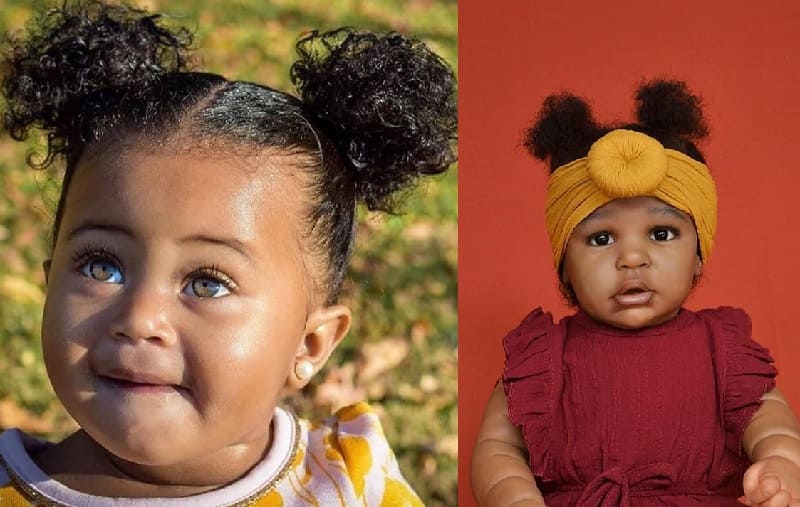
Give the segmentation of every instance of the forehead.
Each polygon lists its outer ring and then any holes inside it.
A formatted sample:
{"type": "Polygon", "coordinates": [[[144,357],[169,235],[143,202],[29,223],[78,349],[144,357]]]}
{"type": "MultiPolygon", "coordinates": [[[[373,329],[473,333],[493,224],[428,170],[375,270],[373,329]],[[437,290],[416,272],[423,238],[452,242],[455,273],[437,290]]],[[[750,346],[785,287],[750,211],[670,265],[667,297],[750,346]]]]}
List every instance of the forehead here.
{"type": "Polygon", "coordinates": [[[80,160],[70,183],[65,204],[63,229],[71,222],[90,219],[124,223],[130,227],[161,233],[195,233],[207,230],[224,230],[245,240],[254,239],[267,228],[286,222],[278,217],[297,216],[302,212],[306,185],[298,156],[275,150],[249,156],[241,156],[232,151],[204,149],[193,152],[188,148],[172,149],[167,146],[119,148],[104,146],[90,151],[80,160]]]}
{"type": "Polygon", "coordinates": [[[596,210],[585,219],[581,224],[588,223],[599,220],[609,219],[613,220],[623,216],[628,217],[639,217],[645,219],[663,217],[669,217],[690,223],[693,223],[690,215],[678,209],[655,197],[633,197],[613,200],[596,210]]]}

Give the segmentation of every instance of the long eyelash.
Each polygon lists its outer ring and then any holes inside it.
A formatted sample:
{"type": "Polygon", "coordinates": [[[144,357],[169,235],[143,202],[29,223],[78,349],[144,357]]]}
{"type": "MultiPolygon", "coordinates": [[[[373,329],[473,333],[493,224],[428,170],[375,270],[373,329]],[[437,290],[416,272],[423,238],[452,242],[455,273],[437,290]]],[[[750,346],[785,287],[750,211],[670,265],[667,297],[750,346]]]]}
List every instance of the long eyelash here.
{"type": "Polygon", "coordinates": [[[89,244],[77,250],[72,256],[72,262],[75,270],[90,260],[98,259],[102,259],[111,261],[121,267],[121,263],[117,254],[111,249],[103,245],[97,244],[89,244]]]}
{"type": "Polygon", "coordinates": [[[218,264],[214,264],[210,266],[199,266],[191,270],[190,273],[189,278],[199,275],[205,277],[214,279],[220,282],[228,289],[235,292],[239,287],[237,283],[227,275],[220,270],[218,264]]]}

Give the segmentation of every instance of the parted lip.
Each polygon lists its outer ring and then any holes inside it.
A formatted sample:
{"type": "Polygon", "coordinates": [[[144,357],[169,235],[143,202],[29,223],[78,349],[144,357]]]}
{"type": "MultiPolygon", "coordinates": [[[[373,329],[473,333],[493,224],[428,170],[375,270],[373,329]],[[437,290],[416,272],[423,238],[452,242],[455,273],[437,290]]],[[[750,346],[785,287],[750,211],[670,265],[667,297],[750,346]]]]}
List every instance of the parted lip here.
{"type": "Polygon", "coordinates": [[[614,295],[616,296],[639,292],[650,292],[651,290],[648,286],[643,280],[639,279],[630,279],[632,280],[627,280],[622,284],[614,295]]]}

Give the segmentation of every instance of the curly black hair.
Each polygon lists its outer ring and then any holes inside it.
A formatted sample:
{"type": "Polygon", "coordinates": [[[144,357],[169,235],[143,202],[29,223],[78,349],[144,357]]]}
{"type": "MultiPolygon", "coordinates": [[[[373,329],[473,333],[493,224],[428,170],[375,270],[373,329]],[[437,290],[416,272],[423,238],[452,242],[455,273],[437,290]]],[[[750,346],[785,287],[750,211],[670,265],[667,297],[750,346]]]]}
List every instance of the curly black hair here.
{"type": "MultiPolygon", "coordinates": [[[[695,143],[709,136],[709,128],[703,114],[701,97],[690,92],[685,82],[661,78],[642,82],[635,94],[637,122],[625,124],[620,122],[601,125],[594,118],[589,103],[584,99],[568,93],[547,96],[533,125],[526,131],[523,143],[532,156],[547,163],[551,174],[563,165],[586,156],[594,142],[612,130],[620,128],[642,132],[658,140],[665,147],[679,151],[705,164],[705,158],[695,143]]],[[[559,287],[562,296],[569,306],[577,306],[577,298],[571,286],[561,283],[559,287]]]]}
{"type": "Polygon", "coordinates": [[[551,173],[562,165],[587,155],[592,144],[611,130],[622,128],[642,132],[658,140],[665,147],[679,151],[701,162],[706,162],[696,143],[708,136],[709,130],[707,122],[703,116],[701,97],[690,92],[685,82],[665,79],[657,79],[643,82],[635,93],[637,122],[626,124],[617,122],[604,125],[598,124],[593,117],[589,103],[584,99],[568,93],[548,96],[533,125],[526,133],[523,144],[533,156],[548,163],[551,173]]]}
{"type": "Polygon", "coordinates": [[[369,209],[392,212],[403,190],[409,190],[420,176],[443,173],[454,160],[457,119],[454,74],[448,65],[421,42],[396,33],[379,34],[347,28],[322,33],[314,31],[297,41],[298,59],[290,70],[299,98],[260,84],[230,80],[221,76],[192,70],[192,33],[184,28],[170,29],[163,26],[161,16],[123,4],[117,5],[101,0],[66,0],[61,6],[44,11],[29,27],[26,38],[10,38],[0,69],[0,85],[4,99],[3,126],[15,140],[24,140],[32,128],[47,132],[47,154],[41,161],[28,160],[29,165],[43,168],[62,158],[66,161],[62,189],[52,233],[56,242],[70,181],[80,158],[91,145],[116,142],[125,133],[158,136],[183,130],[196,140],[257,150],[274,147],[309,156],[314,162],[303,168],[311,175],[312,206],[308,218],[308,237],[314,250],[328,259],[324,282],[328,304],[336,300],[352,252],[357,202],[364,202],[369,209]]]}

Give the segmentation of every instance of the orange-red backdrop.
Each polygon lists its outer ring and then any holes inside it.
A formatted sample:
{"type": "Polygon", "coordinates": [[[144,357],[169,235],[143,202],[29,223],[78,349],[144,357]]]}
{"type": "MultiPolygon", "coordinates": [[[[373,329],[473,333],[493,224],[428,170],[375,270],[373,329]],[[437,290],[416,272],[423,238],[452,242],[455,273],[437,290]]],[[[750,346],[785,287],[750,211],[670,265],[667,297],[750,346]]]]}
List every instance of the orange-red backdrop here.
{"type": "Polygon", "coordinates": [[[565,89],[590,98],[599,121],[632,119],[632,93],[642,78],[665,75],[686,80],[692,89],[703,96],[711,128],[711,140],[702,146],[717,183],[720,201],[718,235],[704,280],[687,303],[690,308],[730,305],[746,308],[754,322],[754,337],[773,351],[780,373],[778,383],[798,413],[800,406],[800,309],[800,103],[800,4],[792,0],[763,2],[611,0],[607,2],[459,0],[460,141],[459,298],[459,506],[473,506],[468,473],[474,439],[485,401],[503,366],[501,339],[532,307],[543,306],[561,317],[569,310],[560,301],[544,226],[543,189],[546,179],[545,167],[528,156],[520,146],[522,133],[546,95],[565,89]]]}

